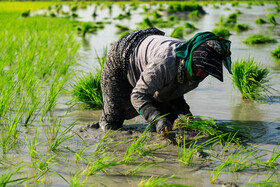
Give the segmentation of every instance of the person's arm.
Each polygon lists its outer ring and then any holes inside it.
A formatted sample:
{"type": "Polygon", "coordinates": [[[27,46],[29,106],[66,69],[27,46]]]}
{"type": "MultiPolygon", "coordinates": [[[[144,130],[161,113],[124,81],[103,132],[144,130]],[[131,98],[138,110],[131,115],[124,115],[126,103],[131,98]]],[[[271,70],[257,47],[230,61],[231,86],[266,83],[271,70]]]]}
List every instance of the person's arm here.
{"type": "Polygon", "coordinates": [[[180,97],[170,101],[169,104],[172,109],[179,117],[183,115],[192,116],[192,113],[191,113],[189,105],[187,104],[184,98],[184,96],[182,96],[180,97]]]}
{"type": "MultiPolygon", "coordinates": [[[[154,122],[157,132],[163,131],[166,126],[172,127],[172,125],[168,119],[164,117],[158,118],[162,115],[156,107],[152,105],[152,99],[155,92],[162,89],[166,85],[175,79],[176,75],[176,65],[172,58],[171,60],[162,62],[158,61],[158,63],[150,63],[144,70],[141,74],[139,79],[136,84],[132,92],[131,97],[131,102],[134,107],[144,119],[151,123],[154,122]],[[157,120],[155,119],[160,118],[157,120]]],[[[157,59],[162,60],[163,59],[157,59]]]]}

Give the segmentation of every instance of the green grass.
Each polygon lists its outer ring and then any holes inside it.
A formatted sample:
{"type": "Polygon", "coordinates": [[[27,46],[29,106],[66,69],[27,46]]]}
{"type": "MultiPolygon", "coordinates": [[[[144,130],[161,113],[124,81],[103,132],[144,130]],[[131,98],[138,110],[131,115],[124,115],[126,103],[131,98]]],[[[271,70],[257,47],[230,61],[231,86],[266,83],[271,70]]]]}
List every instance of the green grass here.
{"type": "Polygon", "coordinates": [[[232,68],[232,82],[233,86],[237,88],[241,94],[242,98],[250,100],[261,100],[265,99],[268,94],[270,93],[269,91],[270,87],[268,83],[269,83],[269,72],[268,68],[264,66],[257,63],[253,58],[249,59],[241,59],[234,62],[232,68]]]}
{"type": "Polygon", "coordinates": [[[261,44],[272,43],[276,43],[277,41],[276,39],[272,38],[269,37],[263,34],[255,34],[251,35],[244,40],[243,39],[243,43],[248,44],[261,44]]]}

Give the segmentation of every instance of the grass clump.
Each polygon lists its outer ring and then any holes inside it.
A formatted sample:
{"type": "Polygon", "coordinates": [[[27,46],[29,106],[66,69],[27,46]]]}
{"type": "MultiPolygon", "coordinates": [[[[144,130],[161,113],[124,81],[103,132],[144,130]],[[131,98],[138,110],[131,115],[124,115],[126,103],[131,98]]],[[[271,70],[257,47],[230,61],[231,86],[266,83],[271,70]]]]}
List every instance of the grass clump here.
{"type": "Polygon", "coordinates": [[[279,44],[277,48],[276,46],[276,50],[275,48],[271,53],[272,56],[277,59],[280,59],[280,46],[279,44]]]}
{"type": "Polygon", "coordinates": [[[259,44],[272,43],[276,43],[277,41],[276,39],[272,38],[269,37],[263,34],[255,34],[251,35],[247,38],[244,40],[242,41],[246,44],[259,44]]]}
{"type": "Polygon", "coordinates": [[[268,75],[269,77],[269,72],[268,68],[258,64],[257,63],[253,58],[249,59],[242,59],[235,61],[235,62],[232,67],[232,82],[233,86],[237,88],[240,92],[243,99],[254,100],[261,100],[265,99],[265,97],[269,92],[270,87],[268,84],[269,80],[268,75]]]}

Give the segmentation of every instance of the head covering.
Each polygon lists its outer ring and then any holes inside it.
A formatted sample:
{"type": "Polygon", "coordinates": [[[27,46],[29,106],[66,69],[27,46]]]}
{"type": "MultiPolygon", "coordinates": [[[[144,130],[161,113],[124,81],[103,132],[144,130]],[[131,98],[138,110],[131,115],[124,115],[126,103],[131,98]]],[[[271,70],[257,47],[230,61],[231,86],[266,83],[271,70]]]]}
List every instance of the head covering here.
{"type": "Polygon", "coordinates": [[[209,74],[213,76],[222,82],[223,82],[223,63],[222,65],[223,56],[217,52],[214,48],[204,43],[195,49],[192,53],[192,61],[197,67],[202,69],[209,74]]]}
{"type": "MultiPolygon", "coordinates": [[[[175,49],[176,56],[180,58],[185,59],[185,71],[188,79],[192,80],[193,78],[192,65],[193,56],[192,58],[193,51],[203,44],[204,43],[208,41],[217,40],[220,45],[220,50],[218,54],[219,58],[214,56],[217,52],[214,47],[209,47],[213,45],[208,45],[210,46],[204,46],[204,48],[199,48],[198,51],[200,51],[212,48],[211,52],[215,53],[214,54],[210,54],[204,55],[203,59],[209,58],[216,61],[218,60],[223,63],[226,68],[229,72],[231,74],[232,74],[231,67],[231,59],[230,54],[231,56],[230,47],[231,41],[222,38],[218,36],[217,36],[211,32],[201,32],[199,33],[198,33],[192,38],[186,42],[175,49]]],[[[222,70],[221,72],[222,67],[222,63],[218,63],[210,62],[212,60],[207,60],[207,63],[198,63],[199,59],[197,55],[198,53],[196,53],[195,64],[199,66],[213,76],[222,81],[222,70]],[[207,70],[203,68],[208,68],[211,67],[213,68],[207,70]]]]}

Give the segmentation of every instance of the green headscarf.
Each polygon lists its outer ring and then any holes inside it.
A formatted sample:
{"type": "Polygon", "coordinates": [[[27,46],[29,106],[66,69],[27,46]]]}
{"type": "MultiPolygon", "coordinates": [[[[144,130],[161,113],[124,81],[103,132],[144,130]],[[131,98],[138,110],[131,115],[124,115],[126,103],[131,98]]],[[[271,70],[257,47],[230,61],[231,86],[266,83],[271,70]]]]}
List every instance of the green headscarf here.
{"type": "Polygon", "coordinates": [[[176,56],[178,57],[186,60],[185,67],[185,71],[189,79],[192,79],[193,76],[191,64],[192,58],[192,52],[199,46],[207,41],[211,40],[215,40],[219,41],[222,50],[222,54],[224,57],[223,61],[224,65],[229,72],[231,74],[232,74],[231,67],[231,59],[230,55],[231,55],[230,47],[231,41],[225,39],[215,35],[214,33],[210,32],[201,32],[199,33],[198,33],[192,38],[186,42],[175,49],[176,56]]]}

